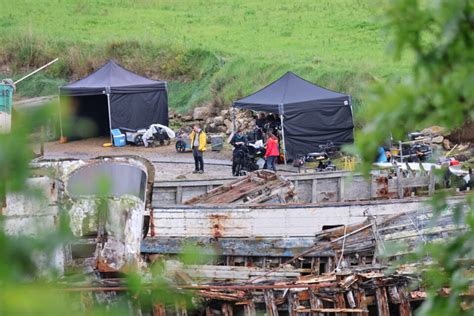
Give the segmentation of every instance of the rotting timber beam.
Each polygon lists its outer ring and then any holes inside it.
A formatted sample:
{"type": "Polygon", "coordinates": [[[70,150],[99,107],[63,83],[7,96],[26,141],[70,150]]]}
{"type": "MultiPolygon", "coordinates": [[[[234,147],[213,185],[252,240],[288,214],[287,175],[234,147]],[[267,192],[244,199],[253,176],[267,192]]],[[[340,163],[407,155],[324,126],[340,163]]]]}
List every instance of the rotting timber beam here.
{"type": "Polygon", "coordinates": [[[314,309],[310,308],[312,309],[298,309],[298,313],[308,313],[312,312],[327,313],[362,313],[369,312],[366,310],[357,308],[351,309],[353,308],[318,308],[314,309]]]}
{"type": "Polygon", "coordinates": [[[369,315],[367,309],[367,300],[365,292],[365,290],[361,288],[359,288],[356,293],[356,303],[358,307],[365,311],[359,312],[361,316],[367,316],[369,315]]]}
{"type": "MultiPolygon", "coordinates": [[[[323,308],[323,304],[321,300],[317,297],[314,290],[312,289],[308,289],[309,298],[311,310],[314,311],[314,310],[323,308]]],[[[315,316],[320,316],[324,314],[312,312],[312,315],[315,316]]]]}
{"type": "Polygon", "coordinates": [[[405,287],[399,287],[398,290],[400,301],[399,310],[400,316],[412,316],[412,312],[409,300],[408,299],[408,294],[405,287]]]}
{"type": "Polygon", "coordinates": [[[255,304],[253,300],[248,300],[250,301],[246,301],[244,305],[244,316],[256,316],[256,311],[255,304]]]}
{"type": "Polygon", "coordinates": [[[277,306],[275,302],[274,292],[271,290],[264,290],[264,298],[266,306],[267,314],[269,316],[278,316],[278,310],[277,306]]]}
{"type": "Polygon", "coordinates": [[[378,315],[381,316],[388,316],[390,315],[386,288],[384,287],[383,283],[380,279],[376,279],[374,283],[377,286],[375,290],[376,296],[378,315]]]}

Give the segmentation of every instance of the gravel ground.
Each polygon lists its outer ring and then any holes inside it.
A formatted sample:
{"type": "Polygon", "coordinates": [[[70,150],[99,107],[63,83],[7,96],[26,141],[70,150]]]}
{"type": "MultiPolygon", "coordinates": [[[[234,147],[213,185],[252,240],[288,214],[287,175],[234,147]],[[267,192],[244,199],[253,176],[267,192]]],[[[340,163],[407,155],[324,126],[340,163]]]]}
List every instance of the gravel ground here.
{"type": "MultiPolygon", "coordinates": [[[[168,146],[161,146],[150,148],[132,146],[128,145],[124,147],[104,147],[101,145],[111,141],[106,137],[104,138],[94,138],[70,142],[63,144],[56,142],[58,141],[45,143],[45,158],[50,159],[66,158],[89,159],[99,156],[116,155],[137,155],[146,158],[154,163],[156,171],[156,180],[191,179],[225,178],[232,177],[231,168],[231,164],[232,150],[230,145],[226,145],[222,151],[218,152],[209,150],[204,153],[205,166],[205,174],[192,174],[194,167],[194,161],[191,152],[181,153],[177,153],[173,142],[168,146]]],[[[292,168],[286,167],[284,168],[293,172],[292,168]]],[[[284,166],[279,166],[281,170],[284,166]]]]}

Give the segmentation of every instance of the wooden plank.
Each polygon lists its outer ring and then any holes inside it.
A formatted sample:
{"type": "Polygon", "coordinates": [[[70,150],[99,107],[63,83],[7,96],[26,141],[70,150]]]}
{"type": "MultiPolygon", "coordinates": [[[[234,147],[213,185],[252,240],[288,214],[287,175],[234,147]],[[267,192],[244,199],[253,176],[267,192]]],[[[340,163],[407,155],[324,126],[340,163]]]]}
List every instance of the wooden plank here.
{"type": "Polygon", "coordinates": [[[288,312],[289,316],[297,316],[296,309],[297,306],[296,305],[294,299],[293,291],[290,289],[287,294],[287,302],[288,312]]]}
{"type": "Polygon", "coordinates": [[[269,316],[278,316],[278,309],[276,304],[275,301],[273,290],[264,290],[264,298],[266,306],[267,314],[269,316]]]}
{"type": "Polygon", "coordinates": [[[318,180],[317,179],[313,179],[312,181],[311,194],[311,203],[317,203],[317,189],[318,185],[317,184],[318,180]]]}
{"type": "Polygon", "coordinates": [[[316,312],[312,311],[317,309],[323,308],[323,302],[316,296],[315,292],[316,291],[312,289],[308,289],[310,305],[312,312],[310,313],[314,316],[323,316],[324,314],[316,312]]]}
{"type": "Polygon", "coordinates": [[[244,305],[244,315],[247,316],[256,316],[256,313],[255,304],[251,299],[251,301],[244,305]]]}
{"type": "Polygon", "coordinates": [[[400,316],[412,316],[412,312],[410,304],[408,297],[408,293],[405,287],[399,287],[398,290],[400,301],[399,310],[400,316]]]}
{"type": "Polygon", "coordinates": [[[183,188],[182,186],[177,186],[176,191],[176,204],[182,204],[183,200],[182,202],[183,188]]]}
{"type": "Polygon", "coordinates": [[[390,299],[393,304],[400,304],[401,300],[400,295],[396,286],[392,286],[388,288],[388,292],[390,299]]]}
{"type": "Polygon", "coordinates": [[[379,285],[381,285],[379,281],[380,280],[376,280],[376,285],[380,286],[375,289],[377,305],[378,316],[390,316],[389,309],[387,295],[386,288],[382,286],[379,285]]]}
{"type": "Polygon", "coordinates": [[[313,273],[315,275],[320,275],[321,271],[320,273],[320,257],[316,257],[318,258],[313,258],[312,274],[313,273]]]}
{"type": "Polygon", "coordinates": [[[435,190],[435,169],[433,166],[429,172],[429,187],[428,185],[429,196],[432,196],[434,194],[435,190]]]}
{"type": "Polygon", "coordinates": [[[367,310],[367,300],[366,295],[364,289],[360,288],[356,291],[356,303],[359,309],[364,310],[361,312],[359,312],[361,316],[369,316],[369,314],[367,310]]]}
{"type": "Polygon", "coordinates": [[[223,316],[233,316],[233,308],[231,304],[227,303],[223,303],[222,306],[222,312],[223,316]]]}
{"type": "Polygon", "coordinates": [[[301,309],[297,311],[300,313],[318,312],[323,313],[361,313],[368,312],[368,310],[361,309],[341,308],[318,308],[314,309],[310,308],[312,309],[301,309]]]}
{"type": "Polygon", "coordinates": [[[340,311],[336,312],[336,316],[347,316],[347,313],[342,311],[346,309],[345,302],[344,294],[342,293],[337,293],[335,296],[335,309],[339,310],[340,311]]]}
{"type": "Polygon", "coordinates": [[[430,182],[429,176],[418,176],[414,177],[406,178],[401,178],[400,180],[403,187],[405,188],[424,187],[428,187],[430,182]]]}
{"type": "Polygon", "coordinates": [[[400,168],[396,168],[397,184],[397,190],[398,198],[403,198],[403,188],[402,181],[401,176],[402,178],[402,173],[400,168]]]}
{"type": "Polygon", "coordinates": [[[345,178],[341,177],[340,176],[338,183],[338,201],[341,202],[345,200],[345,196],[344,194],[345,190],[345,186],[344,181],[345,183],[345,178]]]}

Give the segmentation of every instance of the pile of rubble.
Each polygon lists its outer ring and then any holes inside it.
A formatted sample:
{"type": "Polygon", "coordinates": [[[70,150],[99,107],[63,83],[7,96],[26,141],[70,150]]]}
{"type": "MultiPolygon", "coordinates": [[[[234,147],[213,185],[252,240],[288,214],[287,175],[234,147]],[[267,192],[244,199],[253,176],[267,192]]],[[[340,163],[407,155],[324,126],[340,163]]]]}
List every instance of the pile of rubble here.
{"type": "Polygon", "coordinates": [[[439,126],[432,126],[422,130],[421,132],[408,134],[412,142],[427,144],[433,151],[438,153],[438,157],[441,156],[452,158],[460,162],[468,161],[474,157],[474,147],[468,142],[459,142],[459,137],[456,136],[456,131],[450,134],[451,133],[444,128],[439,126]],[[457,142],[453,144],[453,140],[457,142]]]}
{"type": "MultiPolygon", "coordinates": [[[[191,125],[195,123],[198,123],[204,126],[207,133],[224,133],[228,135],[232,134],[232,129],[233,125],[232,120],[232,108],[220,110],[215,110],[210,107],[195,107],[192,114],[184,115],[177,113],[170,113],[170,119],[176,121],[180,125],[191,125]]],[[[245,111],[235,109],[236,121],[236,126],[246,132],[254,131],[255,125],[255,119],[251,111],[245,111]]]]}
{"type": "Polygon", "coordinates": [[[439,150],[452,150],[453,145],[448,138],[446,138],[447,134],[446,130],[442,127],[438,126],[432,126],[422,130],[420,133],[421,135],[415,139],[430,145],[432,149],[439,150]]]}

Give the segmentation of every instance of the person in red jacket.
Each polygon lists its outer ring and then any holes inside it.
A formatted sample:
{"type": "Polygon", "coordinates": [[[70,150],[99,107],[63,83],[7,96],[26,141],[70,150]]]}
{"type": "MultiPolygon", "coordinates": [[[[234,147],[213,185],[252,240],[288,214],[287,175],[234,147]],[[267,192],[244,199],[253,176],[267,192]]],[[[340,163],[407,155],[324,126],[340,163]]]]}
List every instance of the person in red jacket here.
{"type": "Polygon", "coordinates": [[[268,133],[267,138],[267,143],[265,155],[266,163],[266,169],[270,169],[276,172],[276,167],[275,165],[277,160],[279,156],[278,141],[277,137],[273,134],[272,133],[268,133]]]}

